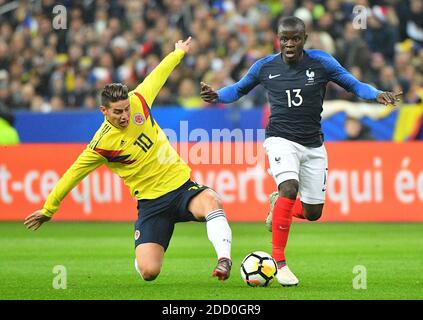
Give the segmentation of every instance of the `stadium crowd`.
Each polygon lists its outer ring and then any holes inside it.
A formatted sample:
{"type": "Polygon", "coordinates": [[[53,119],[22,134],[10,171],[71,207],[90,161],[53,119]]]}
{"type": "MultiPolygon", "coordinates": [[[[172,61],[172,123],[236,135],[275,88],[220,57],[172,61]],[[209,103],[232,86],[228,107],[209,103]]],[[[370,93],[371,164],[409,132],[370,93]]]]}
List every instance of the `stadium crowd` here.
{"type": "MultiPolygon", "coordinates": [[[[59,3],[53,0],[31,1],[15,1],[17,8],[10,6],[10,1],[0,0],[0,102],[13,110],[29,110],[47,112],[68,108],[93,109],[99,105],[98,92],[109,82],[123,82],[133,89],[156,66],[164,55],[172,51],[175,41],[193,36],[192,52],[173,73],[155,101],[155,106],[176,105],[186,108],[201,108],[206,106],[199,96],[199,82],[203,81],[219,88],[238,80],[257,59],[278,51],[279,43],[275,33],[278,20],[283,16],[296,15],[306,23],[309,36],[306,48],[322,49],[334,56],[359,79],[383,90],[404,92],[404,103],[415,103],[423,100],[423,0],[322,0],[318,1],[272,0],[265,1],[249,0],[201,0],[60,1],[66,8],[65,28],[54,28],[52,21],[57,16],[52,9],[59,3]],[[354,8],[357,4],[366,8],[366,28],[360,30],[353,23],[358,13],[354,8]]],[[[263,89],[259,86],[236,104],[242,108],[265,106],[266,98],[263,89]]],[[[346,99],[354,102],[355,97],[334,84],[329,84],[326,99],[346,99]]]]}

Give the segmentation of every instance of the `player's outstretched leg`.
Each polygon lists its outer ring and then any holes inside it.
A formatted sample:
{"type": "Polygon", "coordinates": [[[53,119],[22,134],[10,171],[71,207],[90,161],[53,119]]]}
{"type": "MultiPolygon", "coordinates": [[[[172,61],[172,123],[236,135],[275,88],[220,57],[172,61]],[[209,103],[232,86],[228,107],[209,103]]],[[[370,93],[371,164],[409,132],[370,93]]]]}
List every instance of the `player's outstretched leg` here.
{"type": "Polygon", "coordinates": [[[280,284],[284,286],[290,286],[297,285],[299,281],[289,269],[286,262],[285,253],[285,249],[287,245],[293,214],[294,208],[297,202],[302,203],[297,199],[298,189],[298,181],[295,179],[291,179],[281,182],[278,187],[279,191],[279,195],[276,200],[272,212],[272,257],[276,260],[278,268],[277,279],[280,284]]]}
{"type": "Polygon", "coordinates": [[[187,209],[200,221],[205,220],[208,238],[212,244],[216,252],[218,259],[217,264],[212,273],[212,276],[216,277],[220,280],[223,281],[229,278],[232,265],[231,256],[231,247],[232,235],[231,230],[226,218],[220,198],[216,192],[211,189],[206,189],[191,199],[187,209]]]}
{"type": "MultiPolygon", "coordinates": [[[[297,198],[294,203],[291,210],[292,216],[296,217],[300,219],[306,219],[310,221],[314,221],[319,219],[322,213],[323,204],[317,204],[311,205],[307,204],[303,204],[299,198],[297,198]]],[[[283,286],[293,286],[298,284],[299,282],[298,278],[294,275],[287,265],[285,260],[278,260],[278,272],[276,277],[279,283],[283,286]]],[[[270,205],[270,211],[268,216],[266,220],[266,225],[270,232],[272,231],[273,209],[274,211],[275,204],[278,198],[278,193],[275,192],[270,195],[269,199],[270,205]]]]}
{"type": "Polygon", "coordinates": [[[223,209],[216,209],[207,214],[206,218],[206,225],[208,237],[212,243],[215,249],[216,253],[218,257],[218,262],[215,268],[212,273],[212,276],[216,277],[220,280],[223,281],[229,278],[232,265],[232,262],[230,257],[231,241],[232,237],[231,230],[228,223],[225,215],[223,209]]]}
{"type": "Polygon", "coordinates": [[[288,267],[286,263],[285,252],[286,244],[287,246],[288,237],[292,220],[292,208],[296,200],[291,199],[279,196],[276,200],[273,213],[272,234],[272,257],[277,261],[278,271],[276,277],[278,282],[283,286],[293,286],[298,284],[298,280],[288,267]]]}

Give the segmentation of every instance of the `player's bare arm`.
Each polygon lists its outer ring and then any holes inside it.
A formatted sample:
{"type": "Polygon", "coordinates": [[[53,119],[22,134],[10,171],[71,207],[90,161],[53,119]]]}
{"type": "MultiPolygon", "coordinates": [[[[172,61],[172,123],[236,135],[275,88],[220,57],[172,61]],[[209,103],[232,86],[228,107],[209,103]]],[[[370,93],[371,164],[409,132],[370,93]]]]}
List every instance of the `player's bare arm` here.
{"type": "Polygon", "coordinates": [[[208,103],[213,103],[217,101],[218,96],[217,92],[210,86],[207,84],[203,82],[201,82],[200,85],[201,87],[200,96],[203,100],[204,101],[208,103]]]}
{"type": "Polygon", "coordinates": [[[52,218],[43,214],[42,210],[37,210],[25,218],[24,225],[25,225],[27,229],[35,231],[36,230],[44,223],[50,220],[52,218]]]}

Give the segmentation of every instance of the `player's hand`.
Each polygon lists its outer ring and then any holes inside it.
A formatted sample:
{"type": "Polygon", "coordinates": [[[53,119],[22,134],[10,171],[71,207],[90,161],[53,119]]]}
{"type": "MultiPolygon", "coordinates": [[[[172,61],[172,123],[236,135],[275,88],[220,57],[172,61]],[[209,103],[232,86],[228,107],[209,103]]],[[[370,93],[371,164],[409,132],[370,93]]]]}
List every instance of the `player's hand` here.
{"type": "Polygon", "coordinates": [[[210,86],[203,82],[201,82],[200,85],[201,89],[200,94],[201,99],[208,103],[213,103],[217,101],[218,95],[210,86]]]}
{"type": "Polygon", "coordinates": [[[190,35],[187,40],[184,41],[180,40],[176,43],[175,44],[175,50],[177,49],[181,49],[186,53],[188,53],[190,49],[190,46],[192,38],[190,35]]]}
{"type": "Polygon", "coordinates": [[[377,102],[385,105],[386,106],[395,106],[395,103],[399,101],[401,100],[399,99],[402,95],[402,92],[396,93],[396,94],[392,92],[381,92],[377,97],[377,102]]]}
{"type": "Polygon", "coordinates": [[[25,218],[24,225],[25,225],[27,229],[35,231],[36,230],[44,223],[50,220],[51,218],[44,215],[41,210],[38,210],[33,213],[25,218]]]}

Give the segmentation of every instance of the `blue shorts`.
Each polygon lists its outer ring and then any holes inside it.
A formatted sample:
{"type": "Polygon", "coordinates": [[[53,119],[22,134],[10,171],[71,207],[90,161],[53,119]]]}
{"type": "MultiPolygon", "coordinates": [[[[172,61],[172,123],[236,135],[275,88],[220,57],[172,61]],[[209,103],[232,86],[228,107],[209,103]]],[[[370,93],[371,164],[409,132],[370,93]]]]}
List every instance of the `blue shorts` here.
{"type": "Polygon", "coordinates": [[[174,230],[174,224],[178,222],[198,221],[188,209],[188,205],[191,199],[198,194],[209,187],[201,185],[189,180],[177,189],[170,192],[158,198],[149,200],[138,200],[138,219],[135,223],[135,248],[142,243],[157,243],[164,247],[165,252],[168,246],[174,230]]]}

